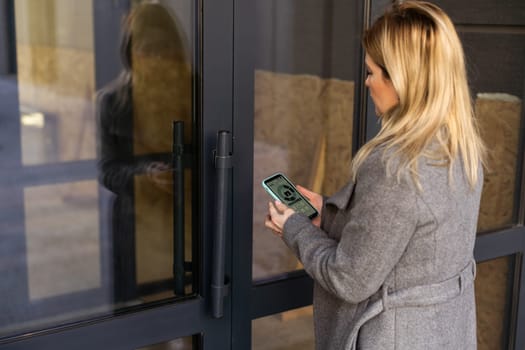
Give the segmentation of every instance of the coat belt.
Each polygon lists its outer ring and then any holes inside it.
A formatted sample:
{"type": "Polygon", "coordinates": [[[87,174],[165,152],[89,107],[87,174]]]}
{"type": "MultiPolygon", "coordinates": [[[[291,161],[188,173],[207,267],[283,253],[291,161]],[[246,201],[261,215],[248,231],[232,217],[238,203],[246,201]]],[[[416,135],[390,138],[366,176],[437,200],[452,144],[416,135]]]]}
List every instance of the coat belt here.
{"type": "Polygon", "coordinates": [[[431,284],[412,287],[388,293],[388,289],[384,284],[381,290],[381,298],[368,305],[353,327],[346,342],[345,350],[356,350],[358,333],[360,329],[365,323],[383,312],[393,308],[409,307],[428,306],[445,302],[455,298],[463,294],[464,290],[472,284],[475,278],[476,272],[476,264],[473,258],[460,273],[453,277],[442,282],[431,284]]]}

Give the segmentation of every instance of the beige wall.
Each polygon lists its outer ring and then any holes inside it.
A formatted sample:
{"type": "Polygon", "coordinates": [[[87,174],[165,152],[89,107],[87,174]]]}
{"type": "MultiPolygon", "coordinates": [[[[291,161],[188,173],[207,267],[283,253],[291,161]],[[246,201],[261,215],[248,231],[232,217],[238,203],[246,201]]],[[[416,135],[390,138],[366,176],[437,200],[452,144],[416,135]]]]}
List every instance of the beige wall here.
{"type": "MultiPolygon", "coordinates": [[[[58,161],[68,161],[95,158],[96,151],[94,110],[93,106],[94,88],[94,68],[92,1],[44,0],[16,0],[15,13],[17,37],[17,57],[20,105],[44,113],[56,126],[56,143],[58,148],[52,158],[58,161]]],[[[40,159],[37,163],[47,163],[48,159],[40,159]]],[[[22,140],[23,144],[32,140],[22,140]]]]}
{"type": "Polygon", "coordinates": [[[41,46],[54,46],[89,50],[93,50],[93,5],[91,0],[82,1],[60,0],[16,0],[15,5],[17,43],[41,46]]]}

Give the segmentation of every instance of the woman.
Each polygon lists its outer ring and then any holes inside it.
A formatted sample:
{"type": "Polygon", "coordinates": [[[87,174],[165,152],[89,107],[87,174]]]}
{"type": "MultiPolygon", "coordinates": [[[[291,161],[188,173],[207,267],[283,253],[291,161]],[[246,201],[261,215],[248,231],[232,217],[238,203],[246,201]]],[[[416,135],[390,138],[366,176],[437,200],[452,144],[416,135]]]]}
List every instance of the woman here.
{"type": "Polygon", "coordinates": [[[382,124],[379,134],[361,148],[353,160],[352,181],[328,200],[315,193],[300,188],[321,214],[321,219],[313,222],[279,202],[271,203],[265,224],[284,239],[316,282],[314,290],[314,320],[317,349],[476,349],[476,329],[474,287],[475,264],[473,254],[480,197],[483,179],[482,168],[483,146],[474,123],[462,48],[454,27],[447,15],[435,5],[417,1],[406,1],[392,7],[367,30],[363,39],[368,73],[366,82],[382,124]]]}

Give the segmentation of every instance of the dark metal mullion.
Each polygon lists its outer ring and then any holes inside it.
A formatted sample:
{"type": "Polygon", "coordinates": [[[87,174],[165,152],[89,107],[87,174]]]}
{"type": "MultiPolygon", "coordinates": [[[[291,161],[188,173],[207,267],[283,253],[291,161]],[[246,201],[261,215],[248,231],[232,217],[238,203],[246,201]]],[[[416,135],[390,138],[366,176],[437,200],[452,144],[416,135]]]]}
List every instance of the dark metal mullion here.
{"type": "Polygon", "coordinates": [[[522,25],[516,25],[508,24],[510,25],[496,24],[489,24],[485,23],[481,24],[467,23],[457,23],[456,21],[455,26],[457,31],[467,33],[485,33],[492,34],[496,33],[511,34],[516,34],[520,35],[525,34],[525,27],[522,25]]]}
{"type": "MultiPolygon", "coordinates": [[[[204,287],[198,291],[207,301],[206,317],[211,317],[210,293],[212,244],[213,240],[215,210],[214,205],[216,174],[213,159],[213,151],[216,147],[217,134],[218,130],[232,130],[233,115],[232,106],[233,97],[232,93],[233,65],[233,0],[201,0],[202,8],[201,73],[201,98],[200,133],[198,140],[200,145],[199,174],[199,181],[200,195],[199,199],[200,239],[200,251],[203,255],[200,260],[202,264],[199,284],[204,287]]],[[[223,318],[210,322],[210,327],[203,328],[202,349],[231,349],[231,298],[225,298],[223,318]]],[[[228,231],[226,239],[226,251],[225,274],[231,277],[231,236],[228,231]]]]}
{"type": "MultiPolygon", "coordinates": [[[[202,252],[203,226],[200,219],[201,195],[200,179],[202,178],[202,165],[200,160],[203,158],[202,144],[202,86],[202,39],[203,32],[202,9],[202,4],[203,0],[198,0],[194,2],[193,33],[193,52],[192,61],[193,65],[192,94],[192,145],[192,151],[190,155],[192,163],[191,170],[191,201],[192,205],[191,210],[191,224],[192,230],[191,255],[192,264],[191,268],[192,284],[192,292],[202,294],[203,284],[203,268],[202,263],[203,259],[202,252]]],[[[194,349],[202,349],[201,337],[194,336],[193,341],[194,349]]]]}
{"type": "Polygon", "coordinates": [[[324,0],[322,8],[322,43],[321,45],[323,54],[321,60],[321,77],[325,79],[333,78],[332,73],[333,60],[332,60],[334,48],[333,49],[334,30],[333,26],[334,26],[333,20],[334,10],[334,0],[324,0]]]}
{"type": "Polygon", "coordinates": [[[524,248],[525,228],[521,226],[519,226],[488,234],[481,235],[477,237],[474,252],[475,258],[478,263],[481,262],[499,257],[522,253],[524,248]]]}
{"type": "Polygon", "coordinates": [[[8,51],[8,69],[9,73],[14,75],[17,74],[17,62],[16,43],[14,7],[14,0],[7,0],[6,4],[7,22],[7,29],[8,51]]]}
{"type": "Polygon", "coordinates": [[[8,75],[12,74],[12,66],[13,58],[17,58],[13,54],[12,49],[13,51],[14,45],[13,40],[15,40],[15,36],[13,34],[13,21],[12,0],[8,0],[6,1],[0,2],[0,76],[8,75]]]}
{"type": "MultiPolygon", "coordinates": [[[[376,116],[374,104],[371,98],[364,87],[364,80],[366,76],[364,73],[364,53],[363,55],[362,74],[363,94],[362,99],[366,104],[362,111],[365,119],[365,123],[361,128],[361,135],[360,140],[363,144],[373,138],[380,130],[380,119],[376,116]]],[[[365,23],[364,29],[371,24],[373,20],[383,13],[384,9],[390,4],[394,2],[393,0],[364,0],[370,3],[365,6],[364,16],[368,23],[365,23]]]]}
{"type": "MultiPolygon", "coordinates": [[[[358,122],[358,127],[354,128],[353,154],[355,154],[362,145],[365,144],[369,137],[367,137],[368,123],[370,117],[368,114],[369,107],[368,92],[364,82],[366,76],[365,71],[365,51],[361,44],[358,52],[360,52],[359,63],[359,68],[357,76],[358,80],[356,92],[356,97],[355,101],[358,101],[356,108],[355,118],[358,122]]],[[[363,2],[362,21],[363,19],[362,28],[362,33],[370,26],[372,7],[371,0],[364,0],[363,2]]]]}
{"type": "Polygon", "coordinates": [[[183,156],[184,154],[184,122],[177,121],[173,123],[173,148],[172,152],[173,182],[173,248],[173,263],[174,293],[177,295],[185,295],[185,271],[184,267],[185,257],[185,185],[183,156]]]}
{"type": "Polygon", "coordinates": [[[111,296],[107,291],[97,288],[71,293],[64,295],[50,297],[35,301],[27,302],[28,311],[24,316],[26,318],[17,320],[25,322],[46,317],[53,317],[65,313],[77,311],[84,308],[89,308],[103,305],[109,301],[111,296]]]}
{"type": "Polygon", "coordinates": [[[232,249],[235,253],[232,257],[232,278],[235,282],[232,286],[231,291],[233,303],[232,308],[232,349],[237,350],[250,349],[252,340],[251,319],[250,308],[246,306],[251,304],[252,264],[252,255],[253,239],[252,235],[253,223],[253,186],[254,108],[254,86],[256,30],[253,20],[256,16],[255,1],[234,1],[234,33],[233,108],[234,118],[233,123],[234,145],[234,151],[236,162],[233,169],[233,223],[232,249]]]}
{"type": "MultiPolygon", "coordinates": [[[[518,274],[519,280],[515,280],[516,283],[519,283],[519,287],[517,289],[517,307],[515,324],[514,328],[515,340],[514,349],[525,349],[525,332],[522,330],[525,329],[525,261],[524,257],[525,247],[525,239],[523,239],[522,247],[523,251],[518,260],[518,261],[522,262],[518,265],[520,269],[520,273],[518,274]]],[[[523,232],[522,235],[525,235],[523,232]]]]}
{"type": "Polygon", "coordinates": [[[201,333],[203,328],[211,328],[210,324],[206,325],[203,316],[206,311],[206,304],[203,299],[199,298],[133,313],[117,316],[106,320],[81,323],[74,326],[64,327],[19,337],[16,341],[2,346],[2,350],[19,350],[28,349],[51,350],[69,349],[86,350],[103,347],[114,350],[125,350],[162,342],[201,333]]]}
{"type": "MultiPolygon", "coordinates": [[[[518,224],[522,226],[522,238],[525,234],[525,229],[522,225],[525,225],[525,106],[523,106],[523,101],[525,101],[525,78],[524,81],[521,115],[520,136],[520,145],[518,150],[521,150],[521,156],[518,160],[517,181],[517,199],[516,203],[518,224]]],[[[517,267],[521,268],[515,282],[518,283],[517,294],[517,301],[516,320],[514,330],[515,330],[514,349],[525,349],[525,333],[519,330],[525,329],[525,250],[525,237],[522,240],[522,253],[519,260],[521,263],[517,267]]]]}
{"type": "MultiPolygon", "coordinates": [[[[519,330],[525,329],[525,248],[525,217],[525,108],[522,104],[521,113],[520,136],[520,142],[518,150],[521,150],[521,156],[517,161],[517,184],[516,189],[518,194],[516,199],[515,206],[517,209],[517,223],[521,225],[522,251],[518,260],[520,264],[516,266],[520,268],[519,274],[516,275],[515,281],[518,285],[517,294],[516,316],[514,329],[515,339],[514,349],[525,349],[525,333],[519,330]]],[[[525,101],[525,80],[524,78],[523,96],[522,101],[525,101]]]]}
{"type": "Polygon", "coordinates": [[[521,225],[525,225],[525,107],[524,103],[525,99],[525,78],[524,80],[521,113],[521,120],[519,133],[520,137],[518,151],[519,153],[521,150],[521,157],[517,158],[516,186],[517,196],[516,194],[515,208],[517,208],[517,222],[521,225]]]}
{"type": "Polygon", "coordinates": [[[252,287],[251,296],[251,318],[254,319],[310,305],[312,304],[313,294],[313,280],[301,270],[302,273],[298,273],[296,277],[290,278],[284,280],[272,282],[260,285],[256,285],[252,287]]]}

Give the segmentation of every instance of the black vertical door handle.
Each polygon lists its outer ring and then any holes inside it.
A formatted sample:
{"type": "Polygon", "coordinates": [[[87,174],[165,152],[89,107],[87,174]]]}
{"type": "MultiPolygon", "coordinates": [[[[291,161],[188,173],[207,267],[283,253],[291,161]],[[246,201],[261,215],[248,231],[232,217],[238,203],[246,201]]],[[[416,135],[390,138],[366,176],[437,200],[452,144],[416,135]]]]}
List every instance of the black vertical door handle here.
{"type": "Polygon", "coordinates": [[[184,122],[176,120],[173,124],[173,148],[172,152],[173,184],[173,216],[174,222],[173,231],[173,264],[174,286],[174,293],[179,296],[184,295],[185,279],[185,271],[184,267],[185,257],[185,197],[184,160],[184,122]]]}
{"type": "Polygon", "coordinates": [[[232,134],[228,131],[222,130],[217,133],[217,146],[214,157],[216,172],[216,215],[214,225],[214,233],[212,251],[212,264],[211,299],[212,317],[219,318],[223,316],[224,298],[229,293],[229,283],[225,275],[225,259],[226,235],[230,225],[231,209],[231,204],[232,162],[233,158],[232,151],[232,134]]]}

